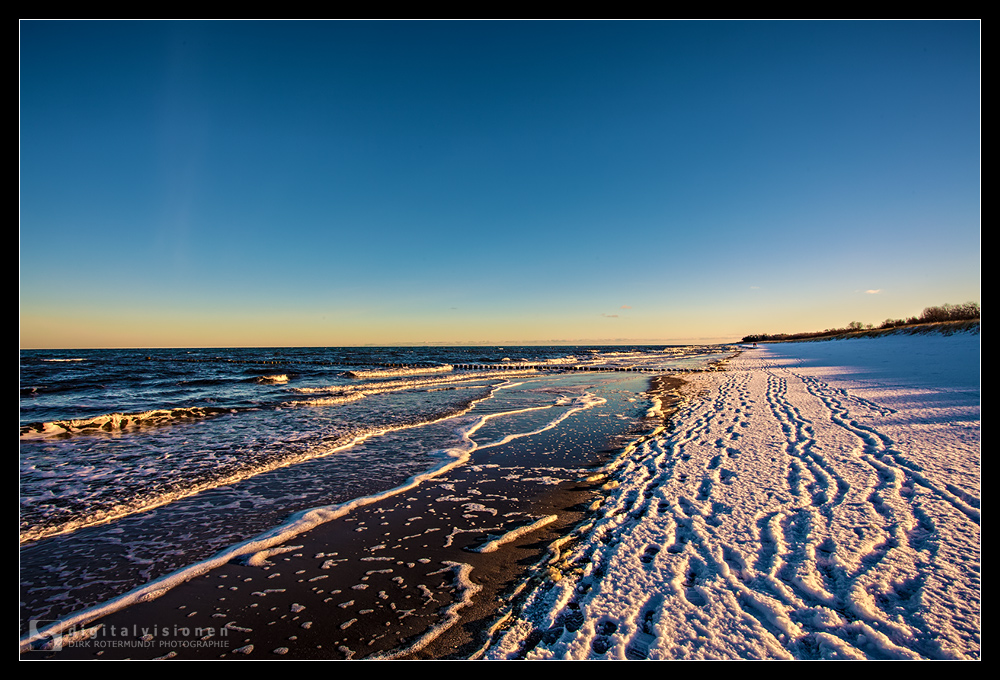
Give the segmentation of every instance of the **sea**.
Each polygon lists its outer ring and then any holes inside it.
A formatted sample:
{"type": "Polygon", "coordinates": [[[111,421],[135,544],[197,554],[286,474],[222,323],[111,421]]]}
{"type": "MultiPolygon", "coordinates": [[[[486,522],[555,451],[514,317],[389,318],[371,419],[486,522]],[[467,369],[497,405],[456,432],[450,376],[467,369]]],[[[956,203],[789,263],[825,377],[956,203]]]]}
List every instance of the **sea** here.
{"type": "Polygon", "coordinates": [[[703,369],[732,353],[728,346],[562,346],[25,350],[20,353],[20,604],[22,635],[33,621],[56,621],[114,598],[281,525],[297,513],[385,493],[446,463],[462,460],[462,452],[544,431],[549,439],[591,427],[578,416],[603,406],[607,432],[637,434],[653,403],[643,394],[652,376],[703,369]]]}

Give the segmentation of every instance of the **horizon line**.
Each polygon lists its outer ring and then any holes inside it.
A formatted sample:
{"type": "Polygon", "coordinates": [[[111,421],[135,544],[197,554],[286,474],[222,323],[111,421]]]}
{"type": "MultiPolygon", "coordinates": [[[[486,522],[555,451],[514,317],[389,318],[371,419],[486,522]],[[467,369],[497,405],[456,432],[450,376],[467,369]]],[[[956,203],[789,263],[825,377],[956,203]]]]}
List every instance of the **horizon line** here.
{"type": "Polygon", "coordinates": [[[737,344],[740,339],[726,340],[715,338],[661,339],[592,339],[570,340],[540,340],[536,341],[510,340],[494,342],[480,341],[426,341],[420,342],[347,344],[311,345],[213,345],[111,346],[47,347],[20,347],[18,351],[92,350],[105,349],[290,349],[398,347],[500,347],[507,346],[516,347],[539,346],[621,346],[688,345],[692,344],[715,345],[737,344]]]}

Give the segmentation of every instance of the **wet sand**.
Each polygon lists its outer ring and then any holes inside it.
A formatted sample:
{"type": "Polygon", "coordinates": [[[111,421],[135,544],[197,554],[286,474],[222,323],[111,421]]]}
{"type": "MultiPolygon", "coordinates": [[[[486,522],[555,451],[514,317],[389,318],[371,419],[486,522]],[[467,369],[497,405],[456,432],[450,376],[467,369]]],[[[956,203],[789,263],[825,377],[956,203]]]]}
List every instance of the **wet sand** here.
{"type": "MultiPolygon", "coordinates": [[[[228,563],[152,599],[89,623],[94,637],[56,651],[31,651],[21,658],[218,658],[255,659],[473,658],[489,639],[489,631],[536,579],[560,578],[560,557],[600,502],[604,478],[599,469],[622,452],[625,445],[660,424],[656,418],[635,423],[648,404],[634,398],[648,379],[630,376],[599,392],[608,402],[574,416],[559,427],[474,452],[468,462],[414,488],[368,504],[241,563],[228,563]]],[[[681,381],[663,376],[652,381],[650,392],[666,397],[681,381]]],[[[543,413],[525,413],[520,428],[551,417],[543,413]]],[[[509,420],[483,436],[500,440],[509,420]]]]}

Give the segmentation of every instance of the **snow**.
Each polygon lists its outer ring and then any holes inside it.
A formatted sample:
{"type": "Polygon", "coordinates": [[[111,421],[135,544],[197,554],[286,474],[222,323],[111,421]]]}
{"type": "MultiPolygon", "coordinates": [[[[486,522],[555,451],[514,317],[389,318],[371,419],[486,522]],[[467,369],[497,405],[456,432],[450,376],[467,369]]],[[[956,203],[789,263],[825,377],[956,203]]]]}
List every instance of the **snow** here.
{"type": "Polygon", "coordinates": [[[536,590],[485,656],[489,658],[625,659],[978,659],[980,655],[981,570],[980,547],[980,338],[977,332],[951,335],[903,335],[746,348],[724,371],[691,375],[685,389],[687,399],[669,431],[655,433],[621,458],[611,472],[599,516],[564,556],[554,577],[536,590]]]}

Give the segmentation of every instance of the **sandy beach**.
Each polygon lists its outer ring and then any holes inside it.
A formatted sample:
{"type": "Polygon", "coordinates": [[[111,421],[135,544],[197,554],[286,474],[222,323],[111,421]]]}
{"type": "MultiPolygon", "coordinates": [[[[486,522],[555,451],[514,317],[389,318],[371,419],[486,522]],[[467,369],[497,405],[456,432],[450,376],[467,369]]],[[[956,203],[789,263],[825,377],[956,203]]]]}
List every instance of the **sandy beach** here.
{"type": "MultiPolygon", "coordinates": [[[[980,657],[980,435],[979,334],[962,333],[783,344],[744,349],[720,371],[687,374],[679,392],[684,399],[670,425],[649,418],[643,431],[622,432],[614,411],[637,406],[626,398],[635,388],[601,391],[602,406],[589,405],[576,425],[549,438],[546,417],[527,411],[517,429],[533,436],[504,439],[382,498],[370,500],[315,528],[215,564],[176,587],[158,590],[155,584],[132,597],[140,602],[105,616],[82,619],[67,632],[21,658],[163,658],[810,659],[975,659],[980,657]],[[593,473],[568,479],[565,471],[583,468],[593,473]]],[[[653,380],[662,398],[679,384],[653,380]]]]}

